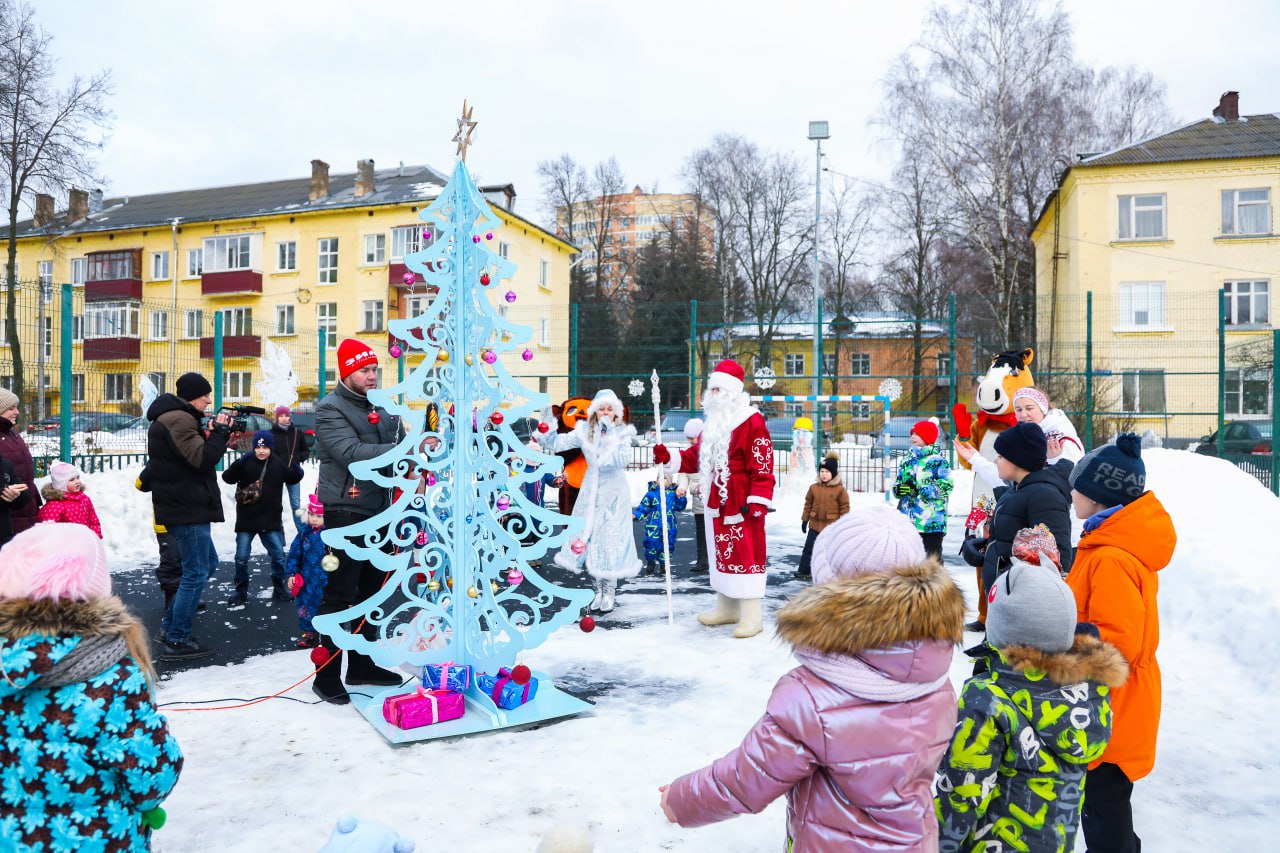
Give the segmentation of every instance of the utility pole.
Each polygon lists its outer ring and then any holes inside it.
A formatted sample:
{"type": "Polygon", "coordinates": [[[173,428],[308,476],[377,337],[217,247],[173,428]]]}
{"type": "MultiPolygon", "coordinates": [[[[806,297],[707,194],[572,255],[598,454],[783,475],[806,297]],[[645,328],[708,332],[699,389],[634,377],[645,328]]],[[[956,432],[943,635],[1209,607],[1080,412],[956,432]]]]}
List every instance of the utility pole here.
{"type": "MultiPolygon", "coordinates": [[[[808,138],[816,142],[815,200],[814,253],[812,284],[814,300],[814,323],[813,358],[811,394],[817,397],[821,392],[821,348],[820,344],[821,300],[821,273],[820,250],[822,154],[821,141],[829,138],[829,127],[827,121],[810,121],[808,131],[808,138]]],[[[820,405],[815,399],[813,409],[816,434],[820,436],[822,428],[820,410],[820,405]]]]}

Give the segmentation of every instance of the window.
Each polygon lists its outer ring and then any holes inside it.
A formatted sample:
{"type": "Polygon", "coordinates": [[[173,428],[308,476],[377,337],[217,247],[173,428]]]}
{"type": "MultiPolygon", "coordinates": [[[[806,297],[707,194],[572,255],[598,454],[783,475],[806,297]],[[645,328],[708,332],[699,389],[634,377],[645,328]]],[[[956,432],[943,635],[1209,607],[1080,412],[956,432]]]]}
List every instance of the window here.
{"type": "Polygon", "coordinates": [[[83,314],[72,314],[72,337],[73,343],[80,343],[84,340],[85,326],[85,319],[83,314]]]}
{"type": "Polygon", "coordinates": [[[83,403],[85,400],[85,374],[81,373],[72,374],[71,397],[73,403],[83,403]]]}
{"type": "Polygon", "coordinates": [[[549,318],[544,317],[540,319],[540,325],[539,344],[544,347],[550,346],[550,322],[549,318]]]}
{"type": "Polygon", "coordinates": [[[43,336],[44,356],[46,361],[52,357],[53,343],[53,336],[52,317],[46,316],[42,320],[43,328],[43,336]]]}
{"type": "Polygon", "coordinates": [[[505,259],[509,258],[509,252],[510,248],[509,243],[503,241],[499,241],[498,248],[498,253],[500,257],[505,259]]]}
{"type": "Polygon", "coordinates": [[[1265,415],[1270,413],[1270,384],[1266,372],[1235,369],[1228,369],[1225,373],[1225,411],[1228,416],[1257,415],[1265,415]]]}
{"type": "Polygon", "coordinates": [[[104,375],[104,402],[119,403],[132,401],[132,373],[109,373],[104,375]]]}
{"type": "Polygon", "coordinates": [[[1151,195],[1126,195],[1118,197],[1119,213],[1119,222],[1118,235],[1119,239],[1163,239],[1165,235],[1165,194],[1153,194],[1151,195]]]}
{"type": "Polygon", "coordinates": [[[1267,187],[1262,189],[1226,190],[1222,192],[1222,234],[1227,235],[1269,234],[1271,230],[1270,201],[1270,191],[1267,187]]]}
{"type": "Polygon", "coordinates": [[[231,336],[247,336],[253,334],[252,325],[252,307],[236,307],[224,309],[220,312],[223,320],[222,333],[224,337],[231,336]]]}
{"type": "Polygon", "coordinates": [[[1259,281],[1230,281],[1225,283],[1226,297],[1226,323],[1230,325],[1266,325],[1270,324],[1269,307],[1269,282],[1265,280],[1259,281]]]}
{"type": "Polygon", "coordinates": [[[793,377],[800,377],[805,375],[805,358],[804,354],[798,353],[788,353],[784,355],[784,376],[793,377]]]}
{"type": "Polygon", "coordinates": [[[114,281],[124,279],[131,279],[140,275],[140,271],[135,269],[135,253],[130,251],[106,252],[95,253],[88,259],[87,281],[114,281]]]}
{"type": "Polygon", "coordinates": [[[804,404],[802,403],[791,402],[784,404],[784,411],[787,417],[800,417],[805,415],[804,404]]]}
{"type": "Polygon", "coordinates": [[[545,289],[550,287],[549,282],[549,262],[545,260],[541,260],[539,263],[539,286],[545,289]]]}
{"type": "Polygon", "coordinates": [[[86,337],[92,339],[100,338],[139,337],[140,307],[138,303],[123,301],[108,301],[85,305],[86,337]]]}
{"type": "Polygon", "coordinates": [[[250,269],[251,235],[237,235],[224,237],[208,238],[204,240],[203,253],[204,270],[212,273],[250,269]]]}
{"type": "Polygon", "coordinates": [[[43,292],[47,288],[51,289],[53,282],[53,260],[47,261],[40,261],[38,265],[38,278],[43,292]]]}
{"type": "Polygon", "coordinates": [[[291,272],[297,270],[296,240],[276,243],[276,264],[277,272],[291,272]]]}
{"type": "Polygon", "coordinates": [[[382,331],[384,324],[384,303],[380,300],[364,300],[362,304],[362,314],[363,324],[361,331],[367,332],[382,331]]]}
{"type": "Polygon", "coordinates": [[[203,311],[200,309],[189,309],[184,312],[183,319],[183,333],[182,337],[185,339],[197,339],[203,336],[203,311]]]}
{"type": "Polygon", "coordinates": [[[1120,310],[1119,323],[1122,328],[1144,328],[1153,327],[1160,328],[1165,326],[1165,282],[1122,282],[1120,286],[1120,310]]]}
{"type": "Polygon", "coordinates": [[[75,286],[82,286],[85,282],[87,278],[87,258],[71,258],[71,283],[75,286]]]}
{"type": "Polygon", "coordinates": [[[202,276],[203,268],[203,249],[189,249],[187,252],[186,277],[190,278],[202,276]]]}
{"type": "Polygon", "coordinates": [[[295,305],[275,305],[275,319],[274,334],[278,336],[293,335],[296,333],[295,326],[295,305]]]}
{"type": "Polygon", "coordinates": [[[851,375],[856,376],[871,376],[871,357],[869,353],[856,353],[851,356],[851,375]]]}
{"type": "Polygon", "coordinates": [[[545,394],[548,393],[549,387],[549,378],[545,376],[539,376],[538,379],[539,389],[538,387],[539,393],[545,394]]]}
{"type": "Polygon", "coordinates": [[[936,359],[936,376],[941,380],[945,380],[949,381],[951,369],[951,358],[950,353],[937,353],[935,357],[936,359]]]}
{"type": "MultiPolygon", "coordinates": [[[[411,296],[406,298],[406,317],[413,318],[421,315],[428,309],[432,298],[428,296],[411,296]]],[[[499,308],[504,308],[507,306],[503,305],[499,308]]]]}
{"type": "Polygon", "coordinates": [[[391,229],[391,247],[390,256],[393,261],[400,261],[407,255],[420,251],[422,247],[422,234],[435,234],[433,227],[426,225],[399,226],[391,229]]]}
{"type": "Polygon", "coordinates": [[[852,415],[854,421],[870,421],[871,417],[871,404],[868,402],[853,402],[852,415]]]}
{"type": "Polygon", "coordinates": [[[169,251],[151,253],[151,274],[150,278],[153,280],[165,280],[169,279],[169,251]]]}
{"type": "Polygon", "coordinates": [[[150,372],[146,375],[156,388],[158,393],[166,393],[166,374],[163,372],[150,372]]]}
{"type": "Polygon", "coordinates": [[[317,327],[325,331],[326,349],[334,349],[337,345],[337,302],[333,303],[320,303],[316,305],[317,317],[317,327]]]}
{"type": "Polygon", "coordinates": [[[163,341],[168,339],[168,313],[165,311],[153,310],[149,312],[148,339],[155,341],[163,341]]]}
{"type": "Polygon", "coordinates": [[[836,376],[837,372],[836,357],[835,353],[829,354],[823,353],[823,375],[829,378],[836,376]]]}
{"type": "Polygon", "coordinates": [[[1137,370],[1122,372],[1122,395],[1121,408],[1124,413],[1163,413],[1165,409],[1164,370],[1137,370]]]}
{"type": "Polygon", "coordinates": [[[321,238],[318,244],[318,283],[323,284],[337,284],[338,251],[338,238],[321,238]]]}
{"type": "Polygon", "coordinates": [[[251,371],[230,371],[224,373],[223,394],[224,400],[249,400],[251,396],[251,371]]]}
{"type": "Polygon", "coordinates": [[[373,234],[365,235],[364,242],[365,247],[364,254],[364,264],[377,264],[384,263],[386,259],[386,234],[378,233],[380,234],[373,234]]]}

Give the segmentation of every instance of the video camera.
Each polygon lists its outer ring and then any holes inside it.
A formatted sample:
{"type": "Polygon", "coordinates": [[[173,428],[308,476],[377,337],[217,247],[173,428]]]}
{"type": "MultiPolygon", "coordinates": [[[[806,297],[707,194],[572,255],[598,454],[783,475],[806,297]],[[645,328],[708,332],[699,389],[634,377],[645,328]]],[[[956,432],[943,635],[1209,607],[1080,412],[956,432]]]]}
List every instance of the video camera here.
{"type": "Polygon", "coordinates": [[[244,433],[249,432],[249,415],[266,415],[266,410],[261,407],[246,405],[237,405],[235,406],[222,406],[215,415],[206,419],[205,427],[210,430],[231,433],[244,433]],[[222,412],[227,412],[231,414],[231,420],[229,424],[217,424],[216,415],[222,412]]]}

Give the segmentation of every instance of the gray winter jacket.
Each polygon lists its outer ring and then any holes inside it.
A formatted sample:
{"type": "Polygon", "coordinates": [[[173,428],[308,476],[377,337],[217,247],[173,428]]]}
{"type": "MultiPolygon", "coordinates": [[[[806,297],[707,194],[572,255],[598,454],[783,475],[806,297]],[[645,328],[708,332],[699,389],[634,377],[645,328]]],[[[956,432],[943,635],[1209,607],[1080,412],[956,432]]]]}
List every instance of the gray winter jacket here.
{"type": "Polygon", "coordinates": [[[389,507],[392,499],[391,490],[354,477],[349,470],[351,463],[375,458],[391,450],[402,435],[400,419],[373,405],[366,396],[357,394],[339,382],[333,390],[322,399],[316,408],[316,454],[320,464],[317,489],[317,496],[327,511],[346,511],[372,517],[389,507]],[[377,425],[369,422],[369,413],[375,411],[380,415],[377,425]],[[353,496],[351,490],[354,485],[357,493],[353,496]]]}

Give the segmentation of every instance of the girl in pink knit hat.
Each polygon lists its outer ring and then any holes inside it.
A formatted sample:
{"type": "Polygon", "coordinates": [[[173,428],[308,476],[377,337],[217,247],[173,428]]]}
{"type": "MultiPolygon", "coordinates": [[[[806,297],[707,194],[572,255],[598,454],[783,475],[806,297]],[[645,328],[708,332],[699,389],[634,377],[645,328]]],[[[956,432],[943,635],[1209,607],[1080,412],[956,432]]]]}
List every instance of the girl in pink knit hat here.
{"type": "Polygon", "coordinates": [[[70,463],[56,460],[50,467],[51,481],[40,491],[45,502],[38,512],[39,523],[54,522],[81,524],[92,530],[98,537],[102,538],[101,525],[93,503],[85,492],[79,469],[70,463]]]}
{"type": "Polygon", "coordinates": [[[758,813],[779,796],[787,796],[787,850],[803,853],[842,850],[938,851],[939,840],[933,800],[933,778],[951,738],[958,710],[948,674],[955,647],[963,635],[964,600],[961,592],[939,561],[928,559],[917,531],[906,517],[884,504],[852,511],[823,530],[815,542],[812,563],[814,584],[776,613],[777,634],[791,645],[800,664],[777,681],[763,716],[735,749],[711,764],[660,788],[662,808],[669,821],[693,828],[745,813],[758,813]]]}

